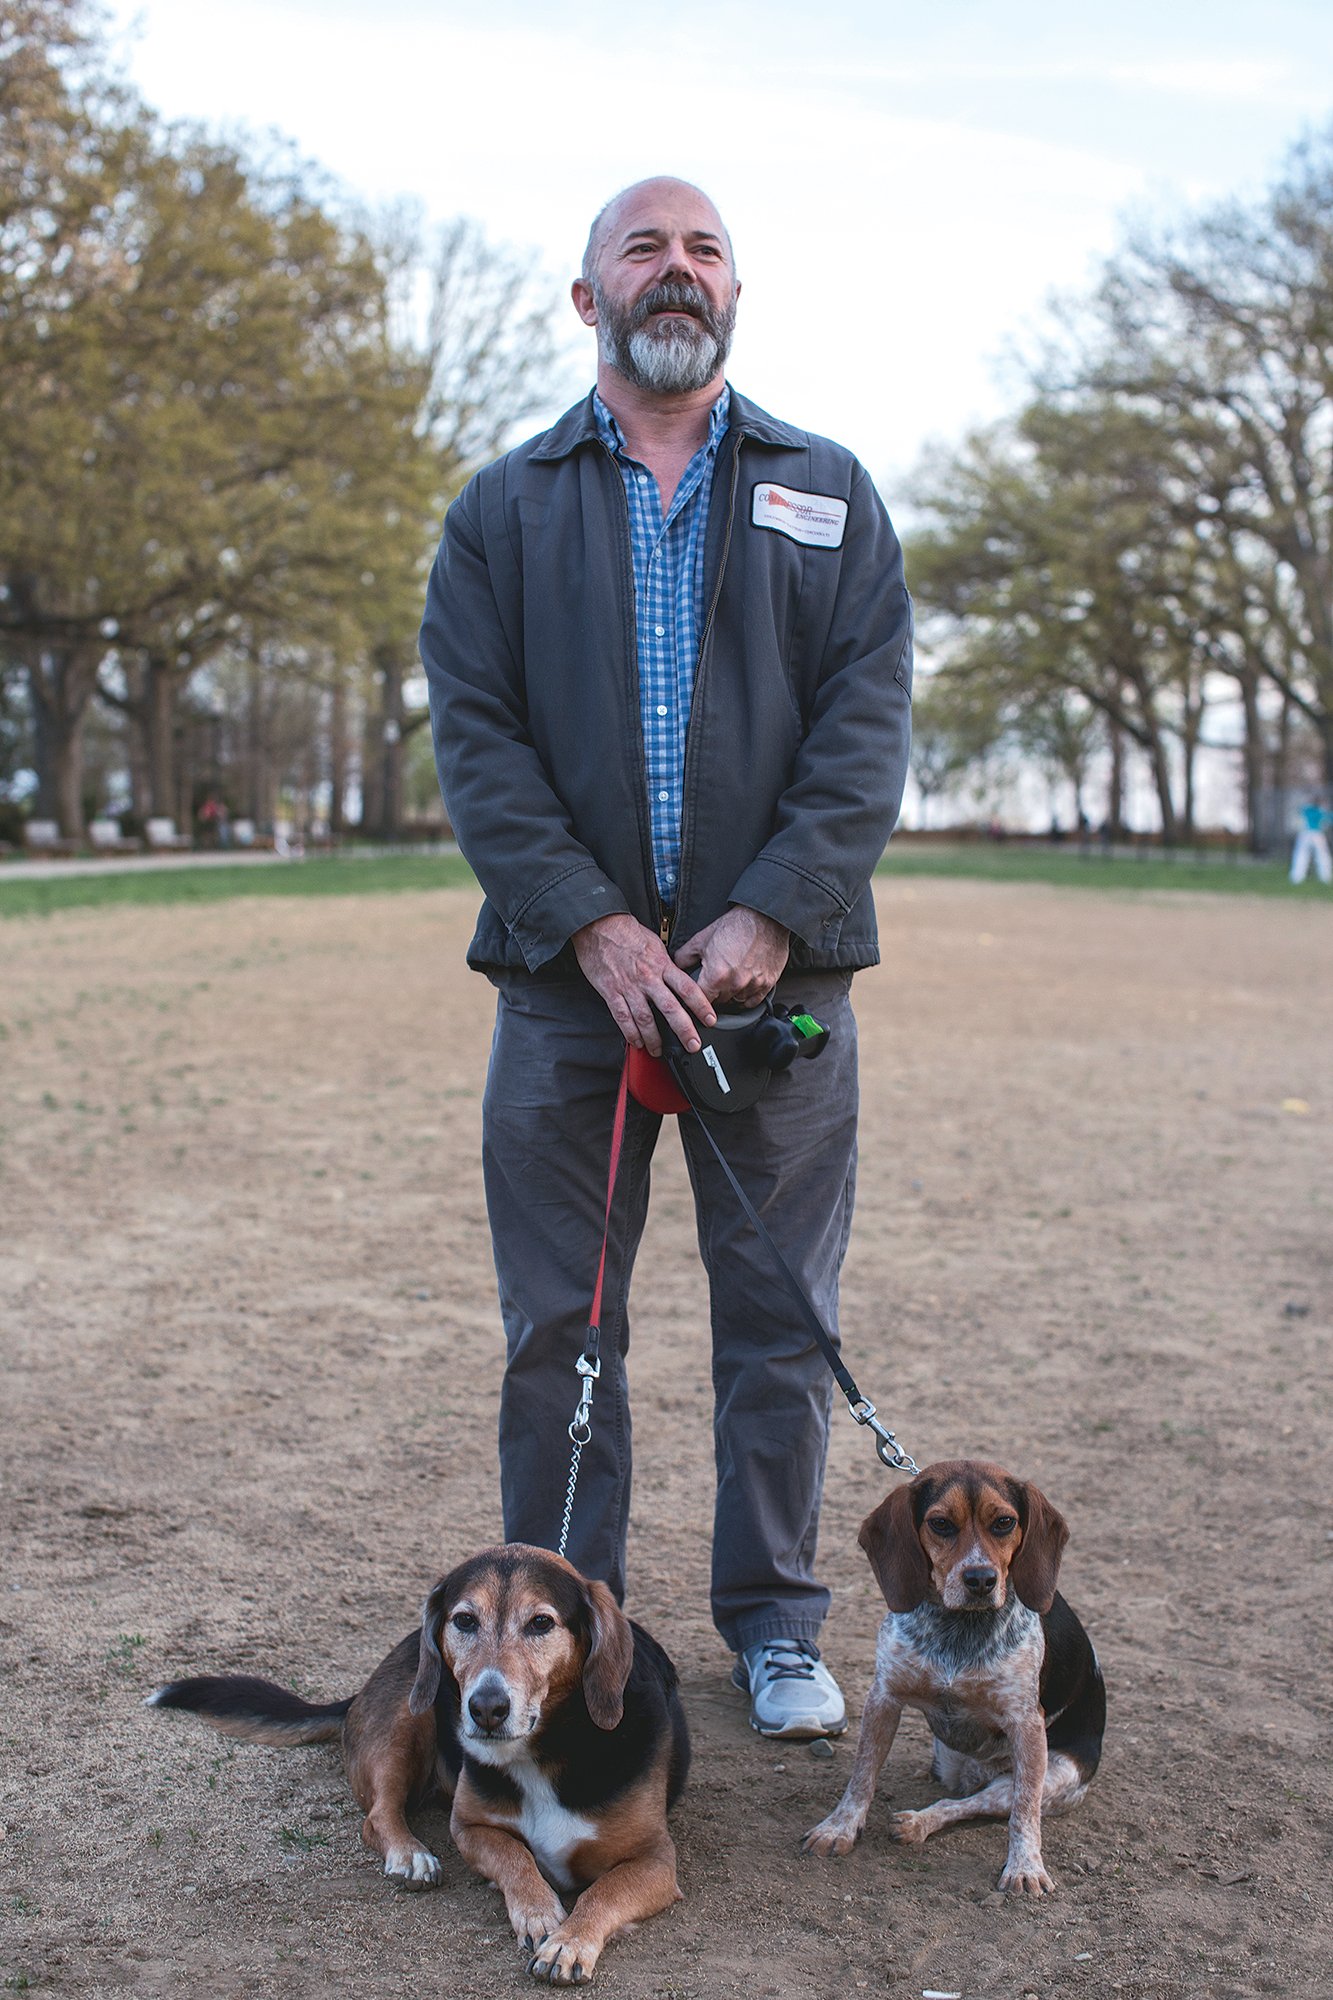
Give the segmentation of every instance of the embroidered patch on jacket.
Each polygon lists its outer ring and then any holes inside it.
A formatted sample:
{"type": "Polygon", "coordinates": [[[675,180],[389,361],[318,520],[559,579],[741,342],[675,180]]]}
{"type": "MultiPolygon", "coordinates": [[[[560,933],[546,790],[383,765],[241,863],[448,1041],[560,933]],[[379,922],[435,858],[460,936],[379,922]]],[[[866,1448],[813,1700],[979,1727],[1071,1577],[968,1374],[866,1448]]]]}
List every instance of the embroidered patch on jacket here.
{"type": "Polygon", "coordinates": [[[791,489],[768,482],[761,482],[753,488],[752,525],[774,529],[803,544],[816,547],[837,548],[842,544],[849,503],[836,497],[791,489]]]}

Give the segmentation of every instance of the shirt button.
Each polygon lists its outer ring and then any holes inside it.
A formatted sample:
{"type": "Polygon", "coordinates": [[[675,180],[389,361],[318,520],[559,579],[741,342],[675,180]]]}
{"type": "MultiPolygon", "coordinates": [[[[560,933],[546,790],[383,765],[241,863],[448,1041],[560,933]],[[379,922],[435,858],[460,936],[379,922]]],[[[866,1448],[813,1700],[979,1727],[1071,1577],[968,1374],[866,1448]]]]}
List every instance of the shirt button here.
{"type": "Polygon", "coordinates": [[[659,625],[654,628],[655,634],[658,638],[665,636],[665,628],[659,625]]]}
{"type": "Polygon", "coordinates": [[[669,711],[664,703],[657,706],[656,712],[659,717],[665,717],[669,711]]]}
{"type": "Polygon", "coordinates": [[[645,486],[648,482],[648,474],[640,472],[638,476],[639,483],[645,486]]]}
{"type": "Polygon", "coordinates": [[[669,799],[669,794],[667,790],[664,789],[659,791],[658,797],[660,802],[665,802],[669,799]]]}

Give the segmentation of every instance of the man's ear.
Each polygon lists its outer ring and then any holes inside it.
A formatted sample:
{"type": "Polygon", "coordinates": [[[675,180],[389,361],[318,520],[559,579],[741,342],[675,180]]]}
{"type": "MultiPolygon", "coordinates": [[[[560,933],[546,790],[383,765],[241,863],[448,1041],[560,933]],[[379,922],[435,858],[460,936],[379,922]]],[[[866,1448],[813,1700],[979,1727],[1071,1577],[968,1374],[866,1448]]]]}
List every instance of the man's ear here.
{"type": "Polygon", "coordinates": [[[423,1604],[422,1613],[417,1675],[409,1696],[408,1707],[413,1716],[423,1714],[434,1705],[445,1669],[439,1645],[439,1636],[453,1581],[452,1573],[434,1587],[423,1604]]]}
{"type": "Polygon", "coordinates": [[[597,325],[597,316],[591,284],[580,276],[574,280],[571,286],[571,295],[576,311],[585,325],[593,326],[597,325]]]}
{"type": "Polygon", "coordinates": [[[1015,1594],[1030,1609],[1043,1614],[1050,1610],[1056,1590],[1063,1551],[1069,1539],[1069,1529],[1063,1517],[1036,1487],[1027,1482],[1012,1480],[1009,1485],[1018,1510],[1022,1536],[1020,1547],[1010,1566],[1009,1574],[1015,1594]]]}
{"type": "Polygon", "coordinates": [[[918,1481],[896,1487],[863,1522],[858,1539],[869,1560],[889,1609],[896,1613],[909,1612],[925,1600],[930,1591],[931,1571],[917,1531],[916,1501],[918,1481]]]}
{"type": "Polygon", "coordinates": [[[590,1717],[599,1728],[608,1731],[615,1729],[622,1719],[624,1693],[633,1662],[633,1636],[628,1621],[607,1585],[600,1581],[588,1581],[585,1586],[591,1632],[590,1645],[584,1667],[583,1690],[590,1717]]]}

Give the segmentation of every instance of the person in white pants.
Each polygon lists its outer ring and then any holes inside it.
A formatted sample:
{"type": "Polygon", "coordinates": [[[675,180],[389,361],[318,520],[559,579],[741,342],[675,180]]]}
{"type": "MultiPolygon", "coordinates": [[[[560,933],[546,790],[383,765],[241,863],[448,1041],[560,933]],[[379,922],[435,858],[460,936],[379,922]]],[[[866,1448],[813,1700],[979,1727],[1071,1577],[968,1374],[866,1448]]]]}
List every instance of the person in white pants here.
{"type": "Polygon", "coordinates": [[[1320,883],[1333,885],[1333,860],[1324,826],[1333,823],[1333,814],[1311,799],[1301,810],[1301,822],[1298,828],[1294,845],[1289,878],[1293,885],[1304,881],[1312,861],[1320,883]]]}

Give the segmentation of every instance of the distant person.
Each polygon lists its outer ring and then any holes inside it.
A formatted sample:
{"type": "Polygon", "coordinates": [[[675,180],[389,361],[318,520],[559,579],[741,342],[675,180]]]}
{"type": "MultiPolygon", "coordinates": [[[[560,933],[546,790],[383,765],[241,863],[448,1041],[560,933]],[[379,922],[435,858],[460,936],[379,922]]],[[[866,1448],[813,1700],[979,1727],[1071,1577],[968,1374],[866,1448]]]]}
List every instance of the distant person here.
{"type": "Polygon", "coordinates": [[[1325,827],[1333,823],[1333,815],[1312,797],[1301,809],[1292,855],[1289,879],[1293,885],[1304,881],[1312,862],[1320,883],[1327,885],[1333,882],[1333,860],[1325,827]]]}
{"type": "MultiPolygon", "coordinates": [[[[488,1207],[508,1350],[499,1421],[505,1536],[549,1547],[558,1534],[568,1469],[570,1402],[602,1240],[609,1140],[626,1045],[660,1051],[654,1006],[690,1050],[723,1005],[797,998],[833,1027],[826,1055],[779,1076],[756,1106],[727,1118],[727,1154],[824,1318],[833,1327],[854,1186],[857,1091],[851,974],[879,958],[869,879],[898,816],[910,739],[911,617],[898,542],[870,478],[846,449],[773,418],[730,387],[723,374],[739,291],[730,238],[711,200],[686,182],[662,177],[626,189],[595,218],[572,299],[598,341],[596,389],[549,430],[478,473],[449,511],[420,635],[446,811],[487,896],[468,957],[499,989],[482,1133],[488,1207]]],[[[846,1726],[844,1700],[816,1644],[830,1600],[814,1569],[832,1380],[692,1122],[682,1122],[711,1299],[716,1465],[711,1609],[760,1732],[778,1736],[836,1734],[846,1726]]],[[[568,1547],[576,1566],[623,1593],[631,1472],[626,1303],[660,1119],[631,1102],[603,1320],[603,1367],[568,1547]]]]}

